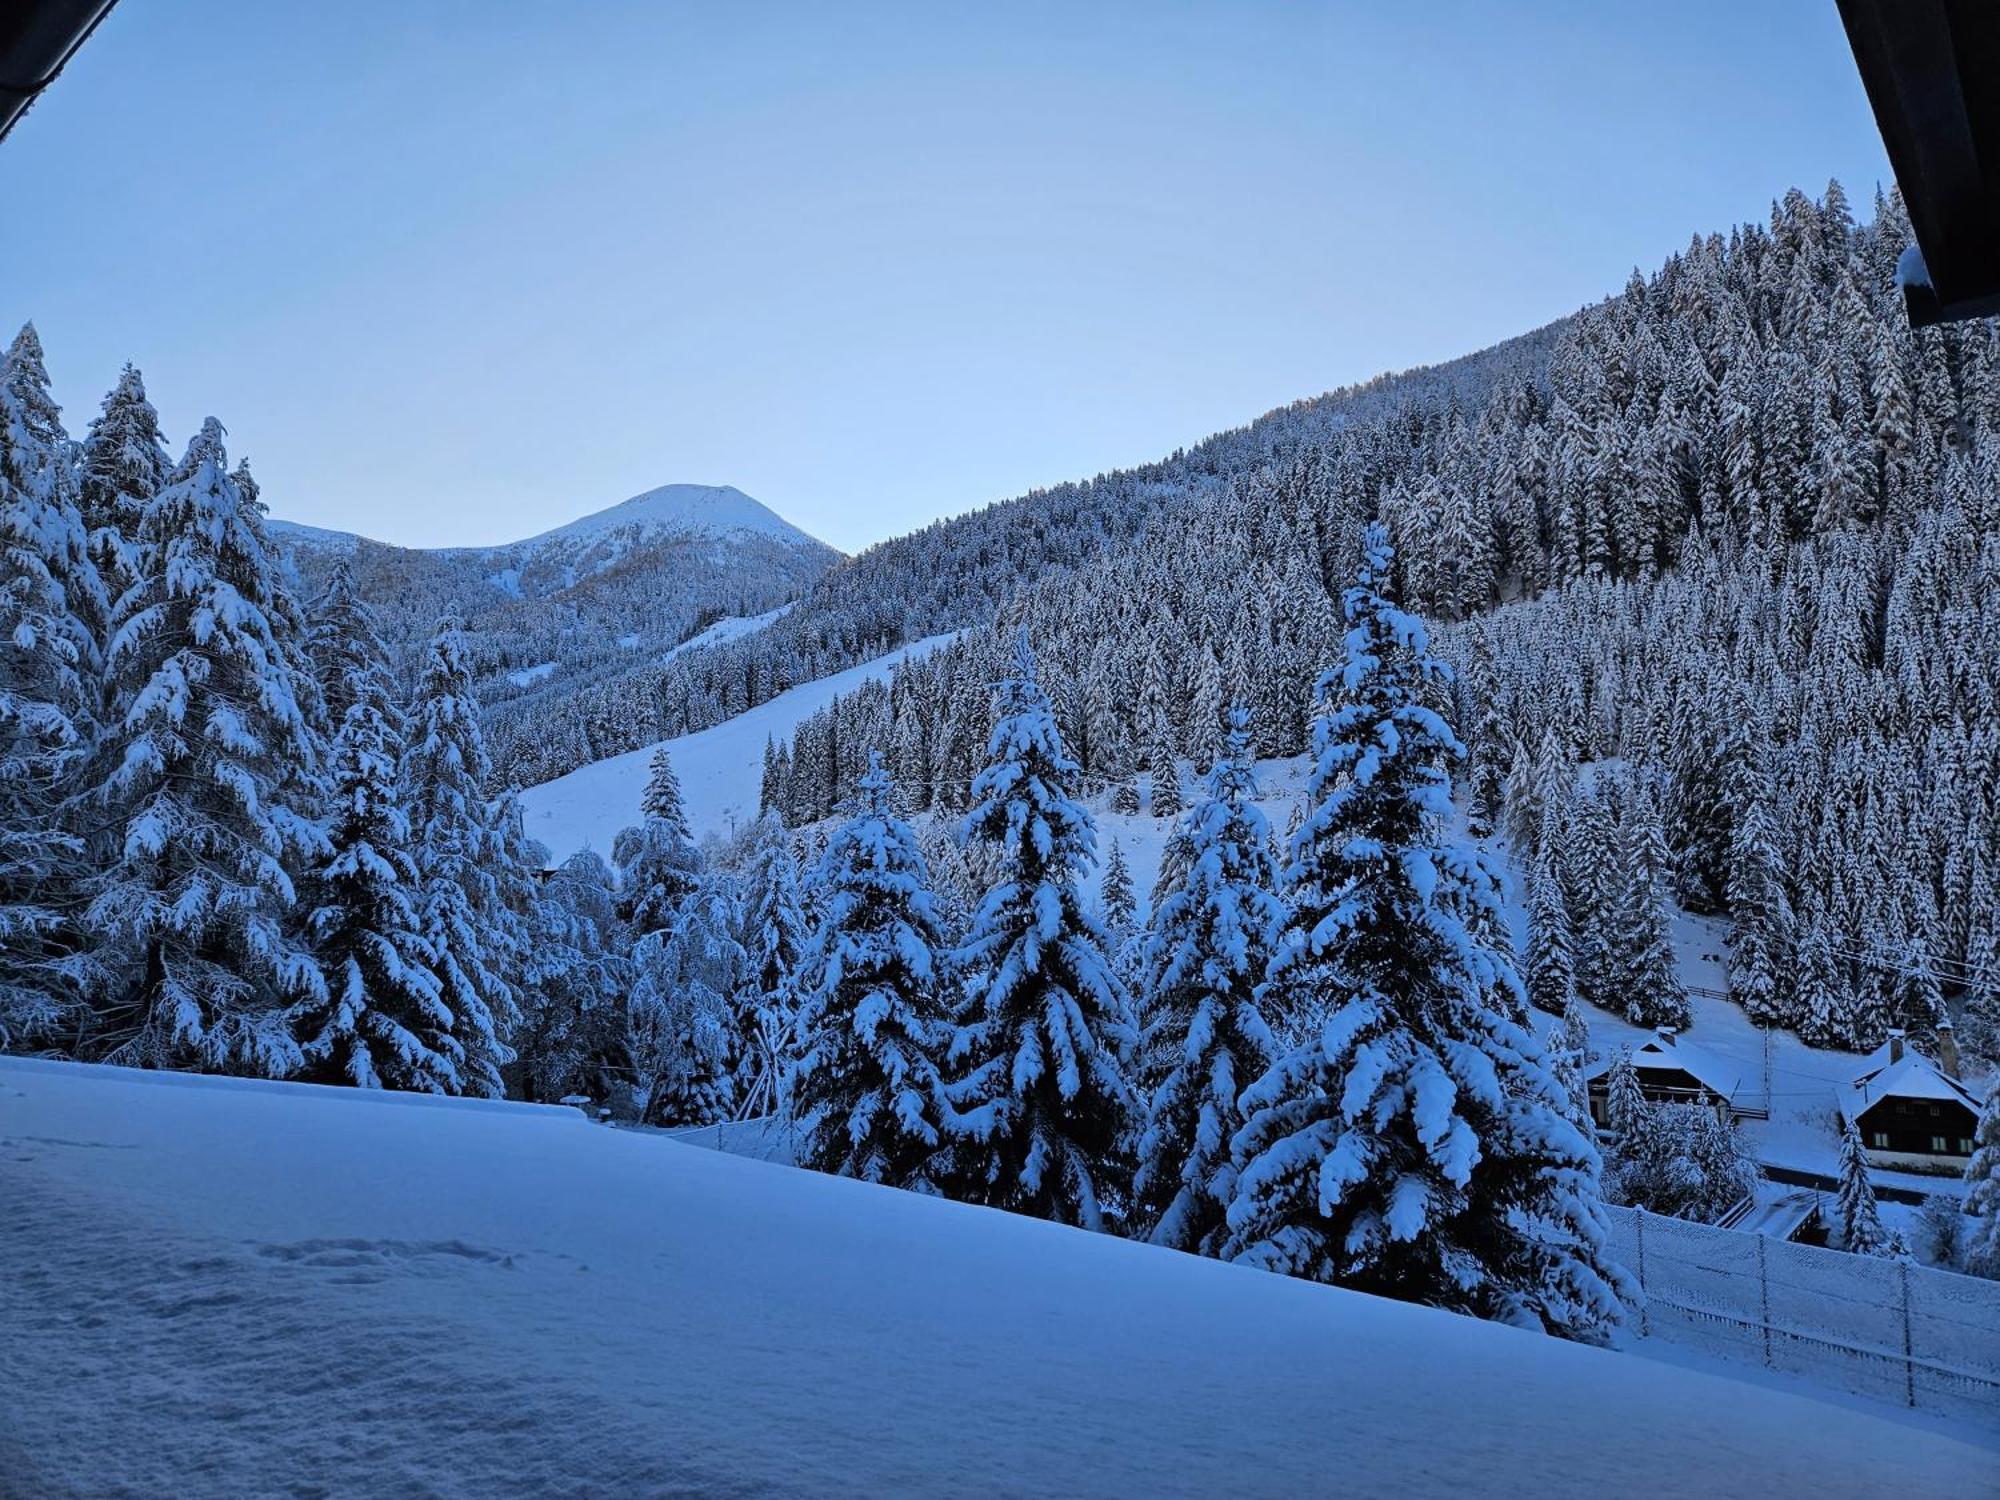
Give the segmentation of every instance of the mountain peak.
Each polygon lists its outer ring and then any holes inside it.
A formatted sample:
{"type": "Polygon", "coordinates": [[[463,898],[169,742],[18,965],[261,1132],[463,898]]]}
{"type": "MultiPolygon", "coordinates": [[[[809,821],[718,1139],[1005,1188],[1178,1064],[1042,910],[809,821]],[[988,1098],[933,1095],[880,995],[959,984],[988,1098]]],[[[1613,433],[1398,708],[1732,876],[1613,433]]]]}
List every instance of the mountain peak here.
{"type": "Polygon", "coordinates": [[[816,544],[816,540],[743,492],[729,485],[667,484],[645,492],[514,545],[533,545],[558,539],[577,540],[628,527],[639,527],[651,532],[721,536],[749,534],[795,544],[816,544]]]}

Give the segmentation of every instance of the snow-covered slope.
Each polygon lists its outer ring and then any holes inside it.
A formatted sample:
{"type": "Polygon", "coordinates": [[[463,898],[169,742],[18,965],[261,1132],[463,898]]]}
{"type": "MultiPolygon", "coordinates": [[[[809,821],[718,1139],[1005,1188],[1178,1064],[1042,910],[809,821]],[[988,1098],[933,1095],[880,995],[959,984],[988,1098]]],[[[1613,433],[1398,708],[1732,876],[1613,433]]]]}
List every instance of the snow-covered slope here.
{"type": "Polygon", "coordinates": [[[0,1283],[7,1383],[0,1409],[0,1487],[10,1494],[867,1495],[1618,1495],[1991,1493],[1994,1455],[1949,1438],[1771,1390],[1048,1224],[593,1126],[574,1113],[0,1058],[0,1283]]]}
{"type": "MultiPolygon", "coordinates": [[[[690,822],[697,835],[724,831],[756,816],[767,737],[785,742],[802,718],[874,678],[885,678],[895,662],[930,651],[953,637],[944,635],[916,642],[884,657],[792,689],[713,728],[666,741],[683,791],[690,822]]],[[[638,821],[638,808],[654,746],[593,763],[521,793],[527,833],[547,846],[553,864],[588,846],[608,858],[616,832],[638,821]]]]}

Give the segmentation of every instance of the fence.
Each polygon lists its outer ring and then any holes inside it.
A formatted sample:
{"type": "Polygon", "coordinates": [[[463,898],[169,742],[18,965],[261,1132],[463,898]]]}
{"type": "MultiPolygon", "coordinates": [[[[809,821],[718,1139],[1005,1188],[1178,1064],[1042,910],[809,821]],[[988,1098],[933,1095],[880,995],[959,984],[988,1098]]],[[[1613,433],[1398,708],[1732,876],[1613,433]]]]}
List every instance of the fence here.
{"type": "Polygon", "coordinates": [[[1818,1248],[1624,1208],[1610,1209],[1612,1254],[1638,1278],[1646,1296],[1637,1331],[1733,1360],[1746,1360],[1881,1399],[1990,1424],[2000,1417],[2000,1283],[1885,1259],[1818,1248]]]}

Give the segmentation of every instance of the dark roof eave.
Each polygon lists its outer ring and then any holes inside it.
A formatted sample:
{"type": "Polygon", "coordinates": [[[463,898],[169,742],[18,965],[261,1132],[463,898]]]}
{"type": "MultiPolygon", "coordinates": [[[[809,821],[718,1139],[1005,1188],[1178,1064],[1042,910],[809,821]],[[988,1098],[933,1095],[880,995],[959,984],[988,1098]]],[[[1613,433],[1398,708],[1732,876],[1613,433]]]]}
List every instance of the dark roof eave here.
{"type": "Polygon", "coordinates": [[[53,82],[115,4],[115,0],[18,0],[0,8],[0,142],[53,82]]]}

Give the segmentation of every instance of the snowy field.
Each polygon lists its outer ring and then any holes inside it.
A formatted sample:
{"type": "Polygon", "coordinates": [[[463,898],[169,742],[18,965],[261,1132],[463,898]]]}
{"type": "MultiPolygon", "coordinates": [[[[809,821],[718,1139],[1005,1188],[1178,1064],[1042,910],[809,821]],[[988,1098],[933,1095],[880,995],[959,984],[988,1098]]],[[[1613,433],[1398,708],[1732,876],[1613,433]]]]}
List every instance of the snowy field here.
{"type": "MultiPolygon", "coordinates": [[[[791,689],[754,708],[710,728],[666,741],[684,796],[687,814],[695,835],[722,833],[757,816],[765,742],[772,737],[783,743],[806,716],[870,680],[885,678],[894,662],[923,655],[955,637],[940,635],[910,644],[887,656],[791,689]]],[[[639,802],[655,745],[593,763],[521,793],[527,834],[545,844],[555,865],[587,846],[609,859],[615,834],[639,820],[639,802]]]]}
{"type": "Polygon", "coordinates": [[[510,1495],[1450,1495],[1521,1490],[1540,1496],[1992,1494],[1994,1454],[1948,1436],[1752,1385],[1050,1225],[593,1126],[574,1112],[0,1059],[0,1261],[7,1396],[0,1404],[0,1489],[10,1496],[361,1494],[510,1495]]]}

